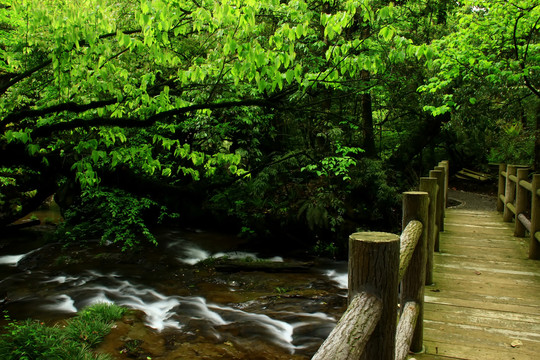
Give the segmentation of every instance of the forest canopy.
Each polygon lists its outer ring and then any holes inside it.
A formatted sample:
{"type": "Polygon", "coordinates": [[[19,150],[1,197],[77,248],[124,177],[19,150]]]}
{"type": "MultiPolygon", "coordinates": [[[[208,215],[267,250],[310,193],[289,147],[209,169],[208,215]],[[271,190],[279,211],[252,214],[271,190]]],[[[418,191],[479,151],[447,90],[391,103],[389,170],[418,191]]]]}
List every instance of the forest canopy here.
{"type": "Polygon", "coordinates": [[[503,161],[539,164],[540,140],[535,138],[540,120],[540,51],[539,44],[540,8],[536,1],[390,1],[166,0],[0,0],[0,226],[5,226],[28,212],[53,193],[66,218],[59,235],[72,240],[93,237],[118,243],[128,249],[143,239],[155,242],[151,225],[171,217],[182,223],[228,225],[249,236],[321,237],[328,239],[361,227],[382,228],[398,223],[399,191],[411,187],[424,165],[446,157],[458,166],[503,161]]]}

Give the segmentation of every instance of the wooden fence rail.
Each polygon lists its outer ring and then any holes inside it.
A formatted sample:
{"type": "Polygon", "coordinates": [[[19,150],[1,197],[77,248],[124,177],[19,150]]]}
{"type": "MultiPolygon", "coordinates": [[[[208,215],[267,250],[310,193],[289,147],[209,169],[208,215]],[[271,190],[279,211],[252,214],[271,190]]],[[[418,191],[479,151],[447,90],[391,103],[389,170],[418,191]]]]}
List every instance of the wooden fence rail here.
{"type": "Polygon", "coordinates": [[[519,237],[525,237],[528,231],[530,236],[529,253],[529,259],[540,259],[540,174],[532,174],[532,182],[526,181],[529,177],[529,168],[524,166],[499,164],[497,210],[503,213],[503,221],[510,222],[515,218],[514,236],[519,237]]]}
{"type": "Polygon", "coordinates": [[[433,265],[433,252],[436,248],[439,230],[444,228],[444,211],[447,200],[448,176],[448,161],[443,161],[431,172],[429,177],[420,179],[419,191],[403,192],[403,204],[402,225],[404,230],[400,236],[394,234],[377,232],[358,232],[349,236],[348,293],[349,305],[344,315],[311,360],[371,359],[384,360],[404,360],[409,352],[420,352],[423,348],[424,285],[432,283],[433,265]],[[397,292],[401,283],[401,293],[397,292]]]}

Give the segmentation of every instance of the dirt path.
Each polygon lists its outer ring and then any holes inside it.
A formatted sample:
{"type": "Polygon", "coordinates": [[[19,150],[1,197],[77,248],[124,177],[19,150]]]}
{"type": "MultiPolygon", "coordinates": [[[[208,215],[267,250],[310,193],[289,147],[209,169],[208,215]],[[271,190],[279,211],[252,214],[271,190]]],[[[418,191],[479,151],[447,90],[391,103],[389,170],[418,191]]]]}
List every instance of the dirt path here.
{"type": "Polygon", "coordinates": [[[449,189],[449,195],[448,193],[449,200],[454,200],[462,204],[454,205],[452,201],[449,206],[449,207],[472,210],[479,210],[496,211],[496,203],[497,201],[496,196],[476,193],[463,191],[461,190],[449,189]]]}

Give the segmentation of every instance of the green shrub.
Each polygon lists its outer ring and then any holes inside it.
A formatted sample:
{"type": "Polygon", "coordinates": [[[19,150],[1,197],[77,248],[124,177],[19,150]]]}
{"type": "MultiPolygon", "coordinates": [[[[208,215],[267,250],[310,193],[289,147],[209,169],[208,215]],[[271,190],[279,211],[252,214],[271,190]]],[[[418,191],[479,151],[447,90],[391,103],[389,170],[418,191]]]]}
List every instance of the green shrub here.
{"type": "Polygon", "coordinates": [[[18,322],[10,322],[6,328],[6,333],[2,334],[0,338],[0,358],[7,360],[59,359],[74,359],[79,347],[78,344],[67,340],[63,331],[58,327],[50,327],[38,322],[29,320],[18,322]]]}
{"type": "Polygon", "coordinates": [[[97,304],[82,310],[78,316],[68,321],[64,328],[56,326],[47,326],[40,322],[32,320],[18,321],[12,321],[6,314],[5,318],[9,321],[4,333],[0,335],[0,359],[7,360],[111,360],[110,356],[106,354],[95,354],[89,349],[100,342],[109,332],[114,321],[122,317],[126,309],[113,304],[97,304]]]}
{"type": "Polygon", "coordinates": [[[98,303],[81,310],[78,316],[68,321],[65,331],[68,338],[74,341],[82,342],[91,347],[97,344],[110,332],[112,324],[114,321],[121,318],[125,312],[125,308],[113,304],[105,303],[98,303]]]}
{"type": "Polygon", "coordinates": [[[85,319],[94,319],[96,318],[103,322],[112,322],[117,320],[121,318],[125,313],[127,309],[123,307],[114,304],[108,303],[97,303],[85,308],[79,313],[78,317],[85,319]]]}
{"type": "Polygon", "coordinates": [[[98,319],[85,319],[78,317],[70,321],[68,325],[65,328],[66,335],[70,340],[82,342],[91,347],[97,344],[109,333],[111,326],[109,323],[103,322],[98,319]]]}
{"type": "Polygon", "coordinates": [[[150,230],[150,225],[161,222],[167,217],[173,217],[177,215],[167,213],[165,208],[149,198],[137,196],[123,190],[103,188],[96,189],[92,188],[83,191],[78,202],[64,212],[65,221],[57,228],[57,236],[67,242],[78,243],[85,240],[100,238],[103,244],[109,242],[121,245],[123,250],[134,249],[143,239],[157,246],[157,241],[150,230]]]}

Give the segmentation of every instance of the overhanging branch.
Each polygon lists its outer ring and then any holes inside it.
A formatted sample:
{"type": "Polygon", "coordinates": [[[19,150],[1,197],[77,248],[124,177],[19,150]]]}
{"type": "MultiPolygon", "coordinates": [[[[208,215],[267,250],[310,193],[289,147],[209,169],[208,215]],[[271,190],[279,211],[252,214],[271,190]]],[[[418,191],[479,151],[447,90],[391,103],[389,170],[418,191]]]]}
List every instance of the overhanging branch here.
{"type": "Polygon", "coordinates": [[[82,119],[80,118],[69,121],[46,125],[36,128],[32,134],[33,137],[44,137],[48,136],[54,132],[60,131],[71,130],[79,128],[85,128],[103,126],[114,126],[126,128],[138,128],[147,127],[152,125],[159,121],[165,120],[172,117],[186,114],[193,111],[207,109],[211,110],[247,106],[270,107],[276,106],[276,102],[269,99],[250,99],[246,100],[204,104],[198,104],[170,110],[155,114],[143,119],[133,117],[121,118],[112,118],[96,117],[89,119],[82,119]]]}
{"type": "Polygon", "coordinates": [[[30,118],[47,115],[60,112],[67,111],[74,113],[80,113],[85,111],[102,107],[116,103],[118,99],[109,99],[107,100],[103,100],[91,102],[87,104],[78,104],[74,102],[70,102],[54,105],[46,108],[29,110],[25,110],[13,113],[10,114],[3,119],[0,124],[4,125],[9,123],[18,121],[26,118],[30,118]]]}

